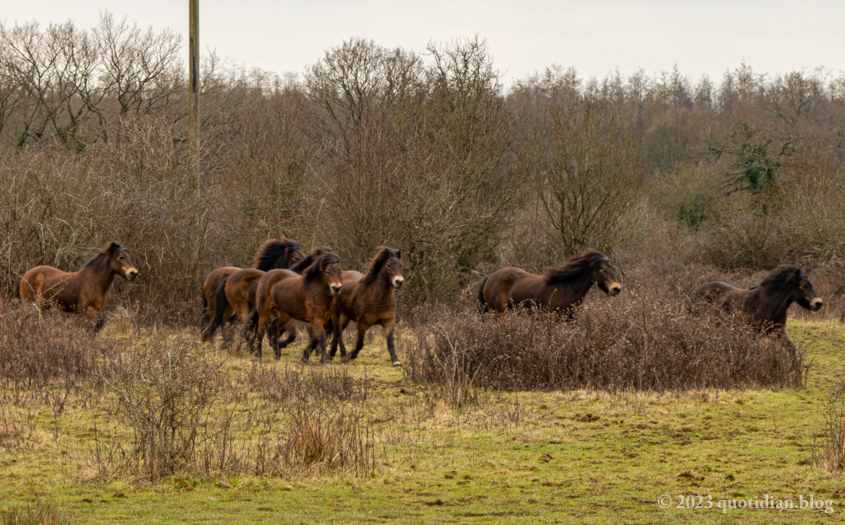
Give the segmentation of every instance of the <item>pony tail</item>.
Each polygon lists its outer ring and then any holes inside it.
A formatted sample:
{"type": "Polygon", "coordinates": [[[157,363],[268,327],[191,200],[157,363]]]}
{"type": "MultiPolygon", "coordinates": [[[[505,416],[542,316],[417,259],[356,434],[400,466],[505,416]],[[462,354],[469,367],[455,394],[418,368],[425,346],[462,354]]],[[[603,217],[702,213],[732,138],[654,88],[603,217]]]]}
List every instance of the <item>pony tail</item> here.
{"type": "Polygon", "coordinates": [[[482,315],[488,312],[489,308],[485,300],[484,295],[484,289],[489,276],[485,276],[481,283],[479,287],[478,296],[478,302],[479,310],[482,315]]]}
{"type": "Polygon", "coordinates": [[[203,340],[206,340],[214,335],[215,331],[223,324],[224,320],[225,311],[230,306],[225,292],[225,287],[228,280],[228,277],[222,280],[215,295],[215,314],[213,320],[203,332],[203,340]]]}
{"type": "Polygon", "coordinates": [[[15,287],[15,296],[19,301],[21,298],[20,289],[22,281],[22,278],[17,281],[17,283],[15,287]]]}

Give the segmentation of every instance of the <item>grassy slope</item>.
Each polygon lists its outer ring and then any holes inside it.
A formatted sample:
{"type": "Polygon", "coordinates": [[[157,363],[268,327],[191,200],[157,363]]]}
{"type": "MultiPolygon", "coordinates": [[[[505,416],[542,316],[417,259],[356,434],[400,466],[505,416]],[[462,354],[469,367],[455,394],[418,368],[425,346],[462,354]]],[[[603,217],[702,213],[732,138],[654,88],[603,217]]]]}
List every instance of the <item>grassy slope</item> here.
{"type": "MultiPolygon", "coordinates": [[[[845,349],[845,327],[837,323],[797,322],[789,328],[794,340],[806,346],[813,363],[806,390],[705,391],[676,395],[640,394],[610,395],[592,392],[485,394],[479,406],[457,414],[441,406],[417,425],[386,421],[377,426],[379,468],[371,479],[337,476],[291,480],[246,477],[225,479],[225,489],[216,481],[175,478],[153,485],[128,482],[75,483],[50,428],[49,408],[37,413],[40,422],[27,447],[0,448],[0,500],[5,505],[49,494],[83,523],[172,523],[176,522],[319,523],[375,522],[427,523],[689,523],[751,523],[840,522],[845,498],[845,478],[818,471],[808,465],[814,435],[822,429],[821,403],[842,372],[845,349]],[[714,499],[755,497],[796,498],[800,494],[837,500],[835,514],[806,510],[730,510],[726,516],[717,509],[660,509],[655,502],[660,494],[711,494],[714,499]]],[[[425,395],[421,388],[402,382],[402,371],[390,368],[380,337],[350,369],[374,379],[384,405],[425,395]]],[[[93,413],[77,406],[62,433],[88,438],[93,430],[93,413]]],[[[287,352],[282,362],[295,362],[298,352],[287,352]]]]}

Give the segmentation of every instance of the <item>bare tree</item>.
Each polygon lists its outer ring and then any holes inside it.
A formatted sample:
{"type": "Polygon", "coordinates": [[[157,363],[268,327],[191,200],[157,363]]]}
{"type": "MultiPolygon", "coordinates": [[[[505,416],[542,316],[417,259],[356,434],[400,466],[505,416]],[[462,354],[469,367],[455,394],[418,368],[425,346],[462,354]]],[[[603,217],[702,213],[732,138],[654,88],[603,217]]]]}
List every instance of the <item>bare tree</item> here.
{"type": "Polygon", "coordinates": [[[101,79],[103,90],[117,101],[119,108],[119,115],[123,116],[129,113],[148,113],[167,103],[182,85],[180,53],[180,36],[167,28],[157,35],[151,28],[143,33],[134,22],[130,27],[125,18],[118,23],[110,12],[101,14],[100,24],[94,30],[94,37],[101,57],[103,69],[101,79]]]}
{"type": "Polygon", "coordinates": [[[551,107],[548,127],[542,131],[548,138],[537,142],[539,189],[546,212],[553,226],[560,233],[560,240],[566,253],[576,253],[588,247],[610,252],[621,240],[626,215],[637,202],[646,171],[639,164],[639,142],[632,132],[619,122],[615,114],[603,107],[587,103],[582,108],[569,108],[551,107]]]}
{"type": "Polygon", "coordinates": [[[361,121],[369,108],[376,105],[385,111],[394,101],[406,99],[415,94],[422,84],[422,64],[419,55],[398,48],[391,50],[378,46],[371,40],[353,38],[340,46],[326,51],[324,58],[306,72],[305,81],[311,98],[326,111],[330,118],[341,128],[361,121]]]}

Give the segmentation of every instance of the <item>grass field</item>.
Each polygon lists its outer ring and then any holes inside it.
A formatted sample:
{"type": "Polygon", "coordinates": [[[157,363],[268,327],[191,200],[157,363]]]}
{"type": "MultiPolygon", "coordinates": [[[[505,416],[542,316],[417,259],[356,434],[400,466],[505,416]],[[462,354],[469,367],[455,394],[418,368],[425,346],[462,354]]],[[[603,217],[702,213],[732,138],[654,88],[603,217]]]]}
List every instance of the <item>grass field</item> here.
{"type": "MultiPolygon", "coordinates": [[[[223,475],[210,477],[174,475],[153,483],[125,475],[98,476],[91,466],[97,452],[93,432],[113,432],[129,441],[131,434],[114,426],[96,400],[74,399],[57,418],[48,400],[33,408],[7,406],[2,412],[4,422],[0,454],[0,508],[49,497],[79,523],[358,523],[834,523],[842,521],[845,478],[811,466],[812,447],[823,431],[822,407],[828,394],[842,376],[845,353],[845,327],[839,323],[799,321],[789,325],[790,337],[807,351],[805,362],[811,365],[805,390],[700,391],[683,393],[524,392],[520,393],[481,392],[478,401],[458,410],[438,400],[434,390],[405,380],[401,369],[391,368],[379,333],[353,365],[329,365],[333,369],[344,366],[354,378],[370,380],[375,467],[370,475],[334,473],[271,476],[223,475]],[[719,500],[764,499],[774,500],[808,498],[835,501],[829,510],[719,509],[719,500]],[[679,495],[702,495],[701,504],[712,508],[677,508],[679,495]],[[670,495],[673,508],[661,509],[656,501],[660,495],[670,495]]],[[[265,365],[300,370],[298,348],[286,351],[279,363],[265,357],[265,365]]],[[[248,358],[226,357],[226,371],[236,371],[252,366],[248,358]]]]}

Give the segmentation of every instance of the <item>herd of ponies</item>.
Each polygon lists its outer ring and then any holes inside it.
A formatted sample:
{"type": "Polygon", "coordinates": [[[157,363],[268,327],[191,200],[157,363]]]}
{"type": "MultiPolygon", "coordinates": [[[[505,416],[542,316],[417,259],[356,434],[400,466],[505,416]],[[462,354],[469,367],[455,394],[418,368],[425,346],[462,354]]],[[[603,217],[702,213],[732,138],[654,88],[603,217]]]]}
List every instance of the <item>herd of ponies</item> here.
{"type": "MultiPolygon", "coordinates": [[[[265,334],[278,359],[281,355],[281,350],[296,339],[295,321],[309,325],[310,341],[303,353],[303,361],[308,361],[312,352],[318,351],[322,364],[334,358],[339,345],[343,361],[355,360],[362,348],[367,331],[378,324],[383,327],[391,362],[395,366],[401,365],[395,350],[394,335],[396,305],[394,291],[403,286],[401,250],[380,246],[364,273],[342,269],[339,256],[329,247],[316,247],[306,256],[297,242],[282,238],[267,240],[257,251],[251,268],[223,267],[210,272],[202,285],[204,309],[202,339],[208,341],[225,322],[242,323],[250,352],[260,357],[265,334]],[[347,354],[341,333],[353,321],[357,324],[356,348],[347,354]],[[327,331],[332,335],[331,348],[327,353],[327,331]]],[[[620,294],[622,288],[616,269],[605,255],[595,250],[588,250],[537,276],[515,267],[502,268],[485,277],[479,285],[478,300],[481,313],[489,311],[501,312],[517,306],[545,309],[567,313],[570,317],[594,284],[609,296],[620,294]]],[[[139,273],[131,261],[127,250],[118,242],[110,242],[78,271],[69,273],[44,265],[30,269],[22,277],[17,290],[23,304],[36,304],[40,309],[55,306],[64,311],[85,315],[100,329],[104,320],[100,314],[115,276],[133,281],[139,273]]],[[[804,270],[792,265],[780,265],[758,285],[749,289],[740,289],[721,282],[708,282],[689,294],[693,302],[706,302],[724,310],[742,312],[752,324],[762,331],[784,331],[789,307],[794,301],[807,310],[816,311],[823,306],[804,270]]]]}

